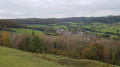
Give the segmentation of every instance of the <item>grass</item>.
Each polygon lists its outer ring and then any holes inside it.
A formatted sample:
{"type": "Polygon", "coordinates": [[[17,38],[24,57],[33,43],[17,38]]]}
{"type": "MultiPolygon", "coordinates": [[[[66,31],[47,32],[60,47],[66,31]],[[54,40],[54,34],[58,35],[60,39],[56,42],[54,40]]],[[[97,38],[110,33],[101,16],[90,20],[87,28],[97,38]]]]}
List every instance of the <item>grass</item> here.
{"type": "MultiPolygon", "coordinates": [[[[24,29],[24,28],[10,28],[12,30],[16,31],[16,32],[14,32],[14,33],[22,33],[22,34],[32,34],[32,31],[34,31],[35,34],[42,34],[42,35],[46,35],[42,31],[39,31],[40,30],[24,29]]],[[[13,33],[13,32],[12,33],[13,33]]]]}
{"type": "Polygon", "coordinates": [[[61,62],[66,65],[70,67],[118,67],[120,66],[115,66],[108,64],[107,64],[97,61],[84,59],[80,60],[70,59],[62,59],[61,62]]]}
{"type": "Polygon", "coordinates": [[[63,25],[57,25],[59,26],[54,26],[54,28],[62,28],[67,29],[67,26],[63,25]]]}
{"type": "Polygon", "coordinates": [[[47,27],[47,25],[37,24],[27,24],[27,26],[32,27],[47,27]]]}
{"type": "Polygon", "coordinates": [[[90,60],[80,59],[82,60],[77,60],[65,57],[58,58],[57,59],[55,55],[47,55],[46,53],[46,57],[54,60],[59,61],[59,63],[55,62],[49,60],[49,61],[45,59],[39,58],[41,57],[37,57],[34,55],[42,56],[42,54],[38,54],[34,53],[26,52],[15,49],[5,47],[1,47],[0,45],[0,67],[117,67],[119,66],[114,66],[103,63],[98,61],[90,60]]]}
{"type": "Polygon", "coordinates": [[[67,66],[60,65],[60,64],[45,60],[45,59],[38,58],[33,56],[33,54],[28,52],[24,52],[19,50],[8,48],[4,47],[0,47],[0,67],[65,67],[67,66]]]}

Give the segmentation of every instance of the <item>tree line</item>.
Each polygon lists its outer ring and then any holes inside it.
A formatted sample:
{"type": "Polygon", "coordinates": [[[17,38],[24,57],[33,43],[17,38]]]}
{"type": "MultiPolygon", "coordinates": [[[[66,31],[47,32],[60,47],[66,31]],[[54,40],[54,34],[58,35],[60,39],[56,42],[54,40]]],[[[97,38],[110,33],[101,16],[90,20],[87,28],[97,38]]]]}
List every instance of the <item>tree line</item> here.
{"type": "Polygon", "coordinates": [[[30,28],[25,25],[22,25],[18,23],[15,21],[7,19],[1,19],[0,22],[0,31],[3,30],[13,31],[8,28],[30,28]]]}
{"type": "MultiPolygon", "coordinates": [[[[115,23],[115,22],[120,22],[120,16],[107,16],[107,17],[68,17],[68,18],[48,18],[48,19],[42,19],[42,18],[10,19],[8,20],[8,19],[0,20],[0,22],[4,22],[5,21],[13,23],[13,22],[16,22],[20,24],[54,24],[54,23],[59,23],[59,22],[84,22],[85,23],[85,22],[102,22],[102,23],[115,23]],[[12,21],[12,22],[11,21],[12,21]]],[[[18,24],[15,23],[14,24],[13,26],[15,26],[15,24],[18,25],[18,24]]],[[[10,25],[10,27],[13,27],[10,25]]],[[[17,26],[16,27],[17,27],[17,26]]]]}
{"type": "Polygon", "coordinates": [[[2,32],[4,33],[0,33],[0,45],[3,46],[10,47],[18,49],[25,51],[33,52],[38,53],[43,53],[59,55],[67,57],[69,57],[77,59],[89,59],[96,60],[108,63],[115,64],[120,64],[120,40],[109,39],[97,38],[96,38],[89,40],[88,39],[76,36],[58,36],[36,35],[35,36],[34,31],[30,34],[32,35],[18,34],[10,34],[6,31],[2,32]]]}
{"type": "Polygon", "coordinates": [[[4,20],[0,20],[0,27],[4,27],[15,28],[19,28],[23,26],[12,20],[4,19],[3,19],[4,20]]]}
{"type": "Polygon", "coordinates": [[[27,19],[12,19],[15,21],[19,23],[20,24],[51,24],[59,22],[55,19],[45,19],[33,18],[29,18],[27,19]]]}
{"type": "Polygon", "coordinates": [[[120,16],[109,16],[105,17],[76,17],[62,18],[58,18],[58,21],[63,22],[97,22],[110,23],[120,22],[120,16]]]}

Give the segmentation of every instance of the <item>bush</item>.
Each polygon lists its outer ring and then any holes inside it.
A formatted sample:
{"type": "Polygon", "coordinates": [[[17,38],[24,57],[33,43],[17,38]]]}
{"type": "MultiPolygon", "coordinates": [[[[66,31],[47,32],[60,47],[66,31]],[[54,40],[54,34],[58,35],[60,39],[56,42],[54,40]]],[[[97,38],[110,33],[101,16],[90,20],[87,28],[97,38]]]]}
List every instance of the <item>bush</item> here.
{"type": "Polygon", "coordinates": [[[97,60],[101,60],[102,59],[102,55],[104,52],[103,53],[104,46],[102,45],[100,45],[96,43],[97,44],[89,44],[91,45],[87,48],[84,48],[82,52],[83,57],[90,59],[97,60]]]}
{"type": "Polygon", "coordinates": [[[116,63],[118,64],[116,65],[120,66],[120,61],[116,63]]]}

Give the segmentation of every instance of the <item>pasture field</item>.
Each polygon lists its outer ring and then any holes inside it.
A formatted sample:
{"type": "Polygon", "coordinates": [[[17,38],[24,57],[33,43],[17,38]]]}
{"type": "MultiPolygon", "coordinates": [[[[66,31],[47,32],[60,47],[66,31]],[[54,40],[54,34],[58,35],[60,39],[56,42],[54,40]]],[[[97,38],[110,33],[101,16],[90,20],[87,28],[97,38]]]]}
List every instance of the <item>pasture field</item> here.
{"type": "Polygon", "coordinates": [[[35,57],[33,53],[25,52],[18,50],[4,47],[0,47],[0,67],[65,67],[67,66],[60,65],[60,64],[45,60],[45,59],[35,57]]]}
{"type": "Polygon", "coordinates": [[[67,26],[63,25],[57,25],[59,26],[54,26],[54,28],[60,28],[67,29],[67,26]]]}
{"type": "Polygon", "coordinates": [[[10,33],[15,33],[28,34],[32,34],[32,32],[33,30],[35,34],[40,34],[45,35],[42,31],[29,29],[19,28],[11,28],[9,29],[13,30],[17,32],[12,32],[10,33]]]}
{"type": "Polygon", "coordinates": [[[37,24],[27,24],[27,26],[32,27],[47,27],[47,25],[37,24]]]}
{"type": "Polygon", "coordinates": [[[120,66],[115,66],[108,64],[106,64],[102,62],[92,60],[88,60],[84,59],[78,60],[65,57],[59,57],[59,58],[54,55],[52,55],[46,54],[46,58],[42,58],[43,54],[39,54],[35,53],[26,52],[19,50],[11,48],[3,47],[0,46],[0,67],[118,67],[120,66]],[[47,59],[48,57],[49,59],[49,60],[47,59]]]}

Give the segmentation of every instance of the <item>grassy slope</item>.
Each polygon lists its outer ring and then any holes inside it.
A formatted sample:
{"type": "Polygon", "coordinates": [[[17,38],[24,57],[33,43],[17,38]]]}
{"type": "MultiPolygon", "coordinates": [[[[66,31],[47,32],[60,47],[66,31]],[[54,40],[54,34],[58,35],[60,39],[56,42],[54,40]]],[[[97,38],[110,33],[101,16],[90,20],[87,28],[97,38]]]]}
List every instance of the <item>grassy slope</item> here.
{"type": "Polygon", "coordinates": [[[66,67],[59,64],[49,61],[45,60],[40,58],[34,57],[32,53],[24,52],[14,49],[4,47],[0,47],[0,67],[66,67]]]}
{"type": "Polygon", "coordinates": [[[41,31],[29,29],[19,28],[12,28],[10,29],[17,31],[14,33],[18,33],[27,34],[32,34],[32,32],[33,30],[35,34],[43,34],[43,35],[45,34],[41,31]]]}
{"type": "MultiPolygon", "coordinates": [[[[63,57],[59,58],[57,58],[53,55],[46,55],[47,57],[48,58],[59,61],[60,63],[64,64],[64,66],[55,62],[46,60],[35,56],[33,55],[37,55],[32,53],[26,52],[25,52],[18,50],[10,48],[2,47],[0,47],[0,67],[118,67],[116,66],[108,65],[104,63],[96,61],[90,60],[77,60],[63,57]]],[[[37,54],[38,56],[42,56],[41,54],[37,54]]]]}

